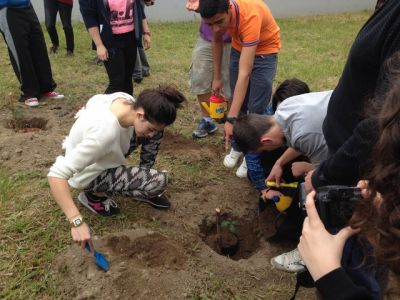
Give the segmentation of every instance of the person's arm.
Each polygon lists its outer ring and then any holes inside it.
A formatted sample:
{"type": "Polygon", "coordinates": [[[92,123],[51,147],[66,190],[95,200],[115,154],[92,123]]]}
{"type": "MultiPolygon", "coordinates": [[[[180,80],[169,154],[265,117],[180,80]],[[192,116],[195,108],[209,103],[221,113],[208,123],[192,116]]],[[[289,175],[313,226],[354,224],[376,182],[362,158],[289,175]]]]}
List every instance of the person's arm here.
{"type": "Polygon", "coordinates": [[[147,20],[145,17],[142,21],[143,27],[143,38],[145,49],[146,50],[148,50],[151,46],[151,38],[150,31],[147,20]]]}
{"type": "Polygon", "coordinates": [[[356,184],[358,180],[362,177],[362,171],[361,166],[366,164],[370,157],[371,152],[377,138],[377,128],[372,120],[367,119],[359,123],[349,138],[334,154],[329,157],[313,172],[311,180],[312,186],[314,189],[318,187],[330,184],[356,184]]]}
{"type": "Polygon", "coordinates": [[[311,163],[303,161],[299,161],[301,162],[296,162],[292,163],[291,169],[294,177],[298,177],[305,176],[306,174],[314,169],[313,165],[311,163]]]}
{"type": "Polygon", "coordinates": [[[369,293],[367,289],[363,287],[355,285],[343,268],[338,268],[326,274],[316,281],[315,285],[320,294],[322,299],[327,300],[338,300],[342,299],[351,300],[356,300],[361,299],[370,300],[375,299],[371,293],[369,293]]]}
{"type": "Polygon", "coordinates": [[[342,229],[335,235],[330,234],[326,229],[319,216],[315,204],[315,192],[312,192],[307,195],[306,204],[307,216],[304,221],[303,225],[302,234],[298,245],[298,249],[314,281],[317,281],[325,275],[341,267],[341,261],[344,245],[348,238],[358,232],[349,226],[342,229]]]}
{"type": "Polygon", "coordinates": [[[104,45],[102,40],[100,36],[99,28],[97,27],[92,27],[87,29],[92,39],[96,46],[97,55],[100,60],[103,61],[107,61],[108,59],[108,51],[106,47],[104,45]]]}
{"type": "MultiPolygon", "coordinates": [[[[64,213],[68,221],[71,223],[73,219],[79,217],[83,219],[79,211],[72,198],[67,180],[50,176],[48,176],[48,181],[54,198],[61,209],[64,213]]],[[[89,242],[90,246],[90,249],[93,249],[91,239],[90,231],[88,225],[84,222],[77,227],[71,227],[71,234],[73,241],[79,243],[81,248],[85,247],[86,242],[89,242]]]]}
{"type": "Polygon", "coordinates": [[[274,181],[276,182],[276,186],[279,187],[280,185],[281,179],[283,172],[283,167],[288,163],[303,154],[302,152],[298,151],[293,148],[289,147],[278,159],[275,163],[271,170],[271,171],[267,178],[267,181],[274,181]]]}
{"type": "MultiPolygon", "coordinates": [[[[243,47],[240,55],[238,76],[233,95],[232,103],[229,110],[227,116],[235,118],[239,116],[239,113],[243,104],[249,83],[251,74],[253,67],[257,45],[247,47],[243,47]]],[[[227,121],[224,126],[224,134],[226,147],[227,149],[233,134],[233,124],[227,121]]]]}
{"type": "Polygon", "coordinates": [[[103,61],[108,60],[108,52],[103,43],[101,39],[99,29],[100,25],[98,21],[98,9],[96,0],[79,0],[80,9],[84,23],[93,41],[96,46],[98,58],[103,61]]]}
{"type": "Polygon", "coordinates": [[[221,67],[222,62],[223,46],[223,37],[222,35],[213,33],[212,45],[213,65],[213,73],[212,90],[212,94],[217,95],[219,95],[222,91],[221,67]]]}
{"type": "MultiPolygon", "coordinates": [[[[69,221],[80,215],[80,213],[72,198],[67,180],[75,174],[80,172],[97,161],[108,152],[108,145],[115,142],[113,139],[113,134],[104,129],[109,128],[107,123],[102,126],[97,125],[85,130],[86,137],[74,148],[69,151],[65,156],[59,156],[51,167],[47,176],[50,187],[55,200],[62,210],[69,221]]],[[[85,223],[80,226],[71,228],[71,233],[73,240],[80,243],[82,248],[87,240],[92,248],[89,229],[85,223]]],[[[72,137],[67,137],[66,143],[72,137]]]]}
{"type": "Polygon", "coordinates": [[[142,146],[140,154],[140,166],[146,168],[150,168],[154,165],[156,157],[158,153],[161,142],[164,132],[162,131],[157,133],[152,137],[143,139],[142,146]]]}

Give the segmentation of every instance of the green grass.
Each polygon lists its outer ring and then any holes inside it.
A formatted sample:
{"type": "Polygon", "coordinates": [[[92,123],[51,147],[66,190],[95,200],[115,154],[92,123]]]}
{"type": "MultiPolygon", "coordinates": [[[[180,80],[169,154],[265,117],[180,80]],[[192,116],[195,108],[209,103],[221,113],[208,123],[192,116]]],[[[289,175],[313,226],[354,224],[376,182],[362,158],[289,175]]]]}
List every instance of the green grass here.
{"type": "MultiPolygon", "coordinates": [[[[0,299],[40,299],[57,298],[55,288],[50,279],[51,265],[55,257],[71,243],[69,230],[64,218],[51,196],[46,180],[37,173],[25,172],[10,175],[5,169],[0,172],[0,299]]],[[[278,21],[280,27],[283,47],[279,57],[278,69],[275,85],[287,78],[297,77],[308,82],[312,90],[333,89],[342,71],[348,51],[358,31],[369,15],[369,11],[351,14],[283,19],[278,21]]],[[[136,94],[145,88],[153,87],[162,83],[173,83],[188,96],[189,102],[173,127],[173,131],[189,137],[199,113],[195,97],[189,94],[187,81],[192,49],[198,34],[198,22],[186,22],[184,23],[158,23],[150,24],[152,32],[152,47],[148,53],[152,76],[135,90],[136,94]]],[[[107,83],[107,79],[104,67],[95,65],[92,61],[95,53],[90,50],[91,44],[89,37],[82,24],[75,24],[76,50],[74,58],[68,58],[62,50],[51,58],[53,73],[60,92],[66,95],[66,99],[74,105],[81,105],[92,95],[103,92],[107,83]]],[[[122,201],[123,215],[108,221],[88,215],[88,222],[93,224],[95,234],[131,228],[134,223],[139,221],[152,228],[160,227],[159,220],[141,214],[135,205],[122,201]]],[[[19,95],[19,85],[12,70],[4,42],[0,42],[0,108],[11,107],[19,95]]],[[[194,182],[200,182],[204,176],[211,176],[201,167],[204,161],[194,162],[186,159],[171,162],[172,185],[176,178],[183,178],[184,187],[194,182]]],[[[219,277],[210,281],[211,286],[192,295],[192,299],[209,299],[221,285],[219,277]]],[[[220,144],[220,136],[199,143],[220,144]]],[[[58,24],[62,49],[65,44],[60,24],[58,24]]],[[[161,164],[168,164],[168,157],[160,157],[161,164]]]]}

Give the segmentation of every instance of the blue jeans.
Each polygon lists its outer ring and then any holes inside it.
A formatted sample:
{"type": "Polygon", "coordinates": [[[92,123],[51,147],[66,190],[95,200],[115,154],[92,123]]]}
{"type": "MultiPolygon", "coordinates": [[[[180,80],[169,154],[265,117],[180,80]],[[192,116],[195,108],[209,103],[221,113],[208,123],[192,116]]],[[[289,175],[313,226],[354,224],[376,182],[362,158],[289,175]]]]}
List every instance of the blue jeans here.
{"type": "MultiPolygon", "coordinates": [[[[277,61],[277,54],[269,54],[267,55],[256,55],[254,60],[253,67],[244,101],[241,110],[241,112],[245,114],[249,113],[264,114],[272,96],[272,84],[276,73],[277,61]]],[[[239,67],[240,52],[233,48],[231,49],[230,64],[230,83],[232,94],[233,95],[237,80],[238,77],[239,67]]]]}
{"type": "MultiPolygon", "coordinates": [[[[272,84],[276,73],[277,61],[277,54],[269,54],[267,55],[256,55],[254,60],[253,67],[245,97],[241,110],[242,114],[252,113],[261,114],[265,114],[272,95],[272,84]]],[[[260,154],[250,152],[245,154],[249,177],[256,189],[261,190],[266,188],[264,171],[261,162],[260,154]]],[[[230,83],[233,96],[238,76],[239,68],[240,52],[233,48],[231,49],[230,66],[230,83]]],[[[237,150],[236,144],[232,140],[232,147],[237,150]]]]}

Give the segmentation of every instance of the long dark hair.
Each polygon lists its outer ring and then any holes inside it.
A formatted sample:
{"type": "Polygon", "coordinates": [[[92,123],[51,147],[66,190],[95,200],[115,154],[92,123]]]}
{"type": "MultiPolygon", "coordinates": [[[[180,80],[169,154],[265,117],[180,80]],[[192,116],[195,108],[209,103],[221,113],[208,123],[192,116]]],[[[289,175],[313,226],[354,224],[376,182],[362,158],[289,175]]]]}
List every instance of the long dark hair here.
{"type": "Polygon", "coordinates": [[[389,89],[385,96],[380,111],[377,115],[376,120],[379,130],[379,137],[373,151],[374,164],[367,178],[369,181],[369,188],[371,192],[371,196],[360,203],[355,212],[350,223],[354,228],[360,228],[361,234],[371,241],[374,247],[374,255],[377,261],[388,267],[391,277],[390,288],[387,292],[390,294],[400,295],[399,285],[400,277],[400,75],[390,82],[389,89]],[[379,192],[381,199],[376,199],[379,192]]]}
{"type": "Polygon", "coordinates": [[[147,89],[141,92],[133,105],[133,109],[143,108],[144,114],[145,119],[152,123],[168,126],[174,122],[176,118],[177,109],[182,107],[183,102],[186,101],[185,96],[173,86],[169,85],[170,86],[160,86],[154,89],[147,89]]]}

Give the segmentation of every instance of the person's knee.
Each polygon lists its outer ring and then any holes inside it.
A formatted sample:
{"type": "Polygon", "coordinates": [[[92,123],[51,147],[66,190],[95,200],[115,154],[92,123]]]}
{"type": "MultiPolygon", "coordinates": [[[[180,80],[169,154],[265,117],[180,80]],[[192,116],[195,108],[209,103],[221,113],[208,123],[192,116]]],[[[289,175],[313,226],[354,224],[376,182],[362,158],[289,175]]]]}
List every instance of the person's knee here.
{"type": "Polygon", "coordinates": [[[149,192],[150,193],[153,195],[158,195],[163,193],[167,187],[168,181],[168,177],[166,172],[165,171],[161,171],[153,170],[155,172],[152,176],[156,184],[151,189],[149,192]]]}

